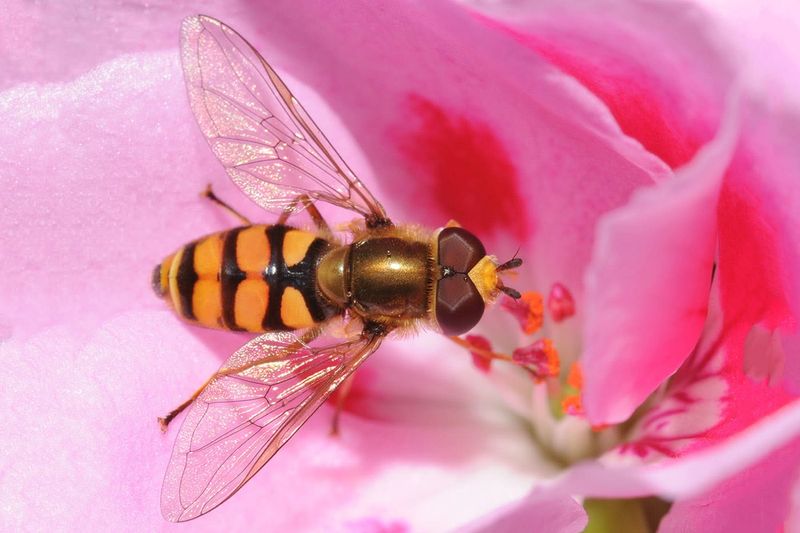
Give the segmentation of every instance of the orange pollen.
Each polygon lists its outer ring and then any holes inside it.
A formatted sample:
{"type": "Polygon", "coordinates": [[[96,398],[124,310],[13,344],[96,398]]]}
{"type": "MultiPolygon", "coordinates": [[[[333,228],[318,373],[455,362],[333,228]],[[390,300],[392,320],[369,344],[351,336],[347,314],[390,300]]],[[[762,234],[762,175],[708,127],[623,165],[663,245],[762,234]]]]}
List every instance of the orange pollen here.
{"type": "Polygon", "coordinates": [[[582,368],[579,362],[574,362],[571,366],[567,378],[567,384],[580,391],[582,390],[583,385],[583,381],[582,368]]]}
{"type": "Polygon", "coordinates": [[[564,413],[570,415],[574,416],[578,416],[584,414],[582,403],[581,394],[574,394],[573,395],[569,395],[563,398],[562,403],[562,409],[564,413]]]}
{"type": "Polygon", "coordinates": [[[550,339],[545,338],[536,341],[528,346],[516,349],[512,354],[512,358],[514,362],[531,370],[537,379],[541,379],[558,376],[560,369],[560,362],[558,353],[550,339]]]}
{"type": "Polygon", "coordinates": [[[508,298],[504,299],[502,306],[514,316],[518,319],[521,327],[526,334],[533,334],[542,327],[544,318],[544,301],[542,296],[538,293],[534,291],[525,291],[518,300],[508,298]]]}
{"type": "Polygon", "coordinates": [[[561,403],[563,412],[568,415],[579,416],[585,415],[582,403],[582,392],[583,382],[582,369],[579,362],[574,362],[570,367],[566,381],[565,394],[561,403]]]}

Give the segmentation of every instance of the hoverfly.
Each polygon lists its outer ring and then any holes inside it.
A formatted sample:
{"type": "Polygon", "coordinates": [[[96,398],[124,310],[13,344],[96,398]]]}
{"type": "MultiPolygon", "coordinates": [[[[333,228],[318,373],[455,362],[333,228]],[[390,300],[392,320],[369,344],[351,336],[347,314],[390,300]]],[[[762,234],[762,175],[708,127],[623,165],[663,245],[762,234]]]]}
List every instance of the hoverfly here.
{"type": "Polygon", "coordinates": [[[242,36],[221,22],[206,16],[191,16],[183,22],[181,33],[182,64],[191,107],[207,142],[231,178],[252,200],[280,216],[273,225],[252,224],[208,191],[206,195],[241,218],[245,225],[196,239],[165,259],[153,272],[153,289],[184,319],[206,327],[262,333],[234,353],[192,397],[160,420],[163,430],[180,411],[189,408],[173,449],[162,490],[161,509],[168,521],[183,521],[202,515],[224,502],[256,474],[328,397],[374,352],[389,333],[426,325],[452,337],[468,331],[481,319],[485,306],[503,292],[517,298],[520,294],[502,284],[499,273],[520,266],[519,258],[499,265],[475,235],[454,225],[431,232],[411,225],[395,225],[377,200],[350,169],[270,65],[242,36]],[[321,201],[359,214],[348,239],[339,239],[314,205],[321,201]],[[359,328],[347,338],[333,339],[324,333],[336,317],[359,328]],[[305,209],[317,226],[312,231],[286,225],[290,216],[305,209]]]}

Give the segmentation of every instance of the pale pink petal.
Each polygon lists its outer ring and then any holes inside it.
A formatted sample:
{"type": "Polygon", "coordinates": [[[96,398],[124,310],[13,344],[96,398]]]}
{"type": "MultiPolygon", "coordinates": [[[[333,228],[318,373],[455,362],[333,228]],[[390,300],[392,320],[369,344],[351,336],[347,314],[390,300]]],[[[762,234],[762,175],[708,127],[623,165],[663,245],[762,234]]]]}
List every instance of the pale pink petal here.
{"type": "MultiPolygon", "coordinates": [[[[127,310],[139,308],[163,309],[163,303],[154,297],[147,272],[179,246],[205,233],[235,225],[233,219],[208,202],[200,201],[199,194],[208,182],[215,182],[219,194],[240,205],[241,199],[220,171],[198,133],[186,101],[176,53],[130,55],[106,64],[68,85],[20,86],[0,94],[0,111],[5,126],[0,132],[0,175],[8,191],[0,219],[6,274],[0,282],[0,293],[15,296],[1,299],[0,322],[15,335],[24,335],[39,328],[60,323],[82,323],[90,331],[93,324],[127,310]]],[[[252,208],[247,214],[259,215],[252,208]]]]}
{"type": "MultiPolygon", "coordinates": [[[[177,40],[177,30],[182,19],[196,10],[198,5],[183,1],[161,2],[110,0],[88,3],[73,1],[49,3],[33,3],[22,0],[8,0],[4,5],[5,30],[0,33],[0,57],[2,61],[0,72],[0,90],[21,82],[63,82],[85,73],[97,65],[125,53],[156,51],[175,48],[177,40]]],[[[203,10],[221,17],[226,13],[242,13],[242,8],[238,2],[227,2],[219,0],[205,0],[203,10]]]]}
{"type": "Polygon", "coordinates": [[[675,502],[660,524],[659,533],[676,533],[690,531],[700,531],[711,533],[770,531],[780,531],[789,512],[791,491],[798,478],[798,465],[800,461],[800,441],[795,440],[770,454],[757,464],[744,469],[737,475],[704,494],[675,502]]]}
{"type": "MultiPolygon", "coordinates": [[[[678,459],[647,464],[618,465],[592,461],[576,465],[552,482],[547,484],[550,489],[596,497],[615,498],[626,498],[657,494],[670,499],[689,498],[702,494],[745,469],[757,464],[772,453],[786,445],[798,446],[796,440],[800,430],[800,401],[794,401],[744,430],[717,444],[678,459]]],[[[787,467],[791,467],[791,461],[787,459],[787,467]]]]}
{"type": "MultiPolygon", "coordinates": [[[[340,438],[330,438],[331,409],[324,407],[236,497],[187,527],[194,531],[261,529],[290,530],[348,529],[349,525],[368,522],[403,525],[414,530],[448,530],[467,523],[525,495],[535,472],[526,432],[496,408],[498,391],[472,366],[468,354],[444,354],[447,340],[422,340],[387,344],[365,364],[363,380],[379,384],[380,393],[371,397],[362,387],[360,402],[372,404],[371,412],[342,418],[340,438]]],[[[82,529],[148,531],[172,529],[160,516],[159,491],[177,427],[162,435],[155,419],[195,389],[229,352],[227,347],[209,348],[206,338],[187,328],[175,328],[176,319],[167,311],[130,312],[104,324],[87,340],[60,327],[37,334],[26,341],[12,339],[0,345],[5,370],[0,395],[0,421],[5,429],[3,441],[0,530],[82,529]]]]}
{"type": "Polygon", "coordinates": [[[545,492],[534,492],[524,499],[515,504],[498,509],[490,515],[463,529],[461,533],[513,533],[524,531],[531,533],[579,533],[585,529],[588,519],[586,513],[581,505],[571,497],[567,496],[551,495],[545,492]]]}
{"type": "Polygon", "coordinates": [[[586,320],[582,361],[585,378],[584,404],[589,420],[595,423],[616,423],[625,420],[652,391],[681,365],[697,342],[705,321],[715,252],[716,224],[715,209],[722,179],[737,139],[738,123],[734,110],[720,130],[719,135],[671,180],[638,192],[627,205],[605,216],[600,222],[592,262],[587,271],[586,320]]]}

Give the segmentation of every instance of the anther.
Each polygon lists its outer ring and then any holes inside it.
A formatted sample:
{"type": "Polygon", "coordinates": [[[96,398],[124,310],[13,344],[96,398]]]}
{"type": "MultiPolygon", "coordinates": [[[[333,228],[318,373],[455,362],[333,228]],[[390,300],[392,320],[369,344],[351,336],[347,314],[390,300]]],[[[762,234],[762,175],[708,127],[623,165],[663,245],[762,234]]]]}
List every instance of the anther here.
{"type": "Polygon", "coordinates": [[[481,352],[470,350],[470,352],[474,366],[484,373],[488,373],[490,369],[491,359],[485,355],[486,351],[491,353],[492,349],[490,342],[484,337],[480,335],[468,335],[464,339],[472,346],[481,350],[481,352]]]}
{"type": "Polygon", "coordinates": [[[540,339],[529,345],[515,350],[512,354],[512,358],[514,362],[531,370],[535,377],[540,380],[550,377],[554,377],[558,375],[560,371],[560,361],[557,352],[550,339],[540,339]]]}
{"type": "Polygon", "coordinates": [[[582,398],[583,378],[580,363],[576,362],[571,365],[566,382],[565,395],[561,401],[562,411],[566,414],[576,416],[580,416],[584,414],[582,402],[582,398]]]}
{"type": "Polygon", "coordinates": [[[552,318],[555,322],[560,322],[574,315],[575,313],[575,302],[569,290],[563,284],[556,282],[551,288],[547,303],[550,314],[552,318]]]}
{"type": "Polygon", "coordinates": [[[518,299],[507,299],[502,302],[502,307],[512,314],[519,322],[521,327],[526,334],[532,334],[539,330],[543,324],[544,316],[544,305],[542,296],[538,293],[531,291],[526,291],[520,295],[518,299]]]}

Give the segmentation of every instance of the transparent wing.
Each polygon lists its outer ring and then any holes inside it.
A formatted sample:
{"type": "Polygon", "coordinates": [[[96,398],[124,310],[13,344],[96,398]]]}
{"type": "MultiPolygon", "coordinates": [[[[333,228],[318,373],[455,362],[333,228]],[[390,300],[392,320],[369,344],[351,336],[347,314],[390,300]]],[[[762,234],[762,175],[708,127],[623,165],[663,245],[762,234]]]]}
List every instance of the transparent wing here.
{"type": "Polygon", "coordinates": [[[171,521],[186,521],[200,516],[224,502],[242,486],[278,451],[325,400],[380,344],[382,337],[358,338],[344,342],[316,340],[307,345],[292,333],[267,333],[251,341],[234,353],[191,406],[178,434],[162,487],[161,506],[164,517],[171,521]]]}
{"type": "Polygon", "coordinates": [[[315,199],[353,210],[363,215],[385,219],[385,210],[354,174],[273,69],[249,43],[235,31],[218,20],[203,15],[186,18],[182,26],[182,62],[190,103],[199,125],[213,151],[235,183],[251,198],[267,210],[282,211],[299,195],[304,193],[315,199]]]}

